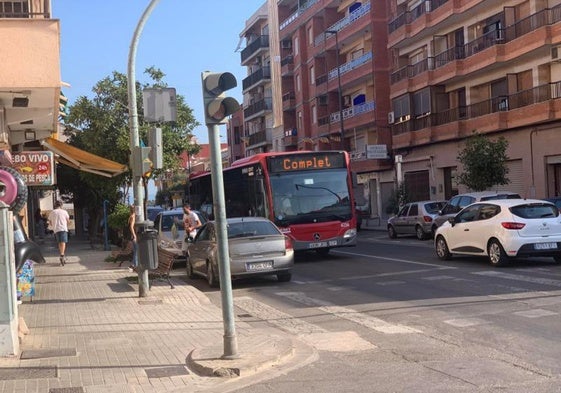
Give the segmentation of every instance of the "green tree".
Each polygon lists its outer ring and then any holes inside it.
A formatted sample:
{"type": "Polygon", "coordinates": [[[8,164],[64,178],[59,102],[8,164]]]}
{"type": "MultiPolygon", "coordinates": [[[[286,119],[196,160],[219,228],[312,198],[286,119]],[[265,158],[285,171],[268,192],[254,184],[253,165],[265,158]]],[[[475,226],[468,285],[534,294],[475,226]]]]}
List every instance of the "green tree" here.
{"type": "Polygon", "coordinates": [[[508,142],[504,137],[500,137],[493,141],[480,134],[476,133],[465,141],[465,147],[461,150],[457,158],[463,166],[463,172],[459,173],[458,178],[458,182],[466,186],[473,191],[483,191],[497,185],[505,185],[509,183],[508,174],[508,168],[506,164],[508,157],[506,153],[508,142]]]}
{"type": "MultiPolygon", "coordinates": [[[[128,164],[130,153],[130,133],[128,105],[127,75],[114,71],[111,75],[104,78],[95,84],[92,90],[94,94],[92,98],[81,96],[68,109],[64,133],[68,139],[68,143],[81,149],[117,162],[128,164]]],[[[109,201],[109,212],[113,211],[118,202],[126,202],[132,179],[130,170],[124,174],[110,178],[90,173],[79,171],[69,167],[57,168],[59,190],[73,200],[76,208],[86,208],[89,216],[89,234],[96,234],[100,226],[103,200],[109,201]]],[[[149,87],[166,87],[164,80],[165,74],[154,66],[144,70],[151,82],[146,84],[136,83],[137,103],[139,110],[139,136],[143,144],[148,145],[147,134],[149,128],[156,126],[162,128],[163,163],[164,169],[153,171],[152,176],[158,176],[163,170],[175,171],[180,168],[180,153],[187,150],[191,154],[196,154],[200,149],[199,145],[191,143],[192,132],[199,124],[194,117],[192,109],[185,103],[185,98],[177,94],[177,121],[172,124],[149,124],[144,121],[142,114],[142,89],[149,87]]]]}

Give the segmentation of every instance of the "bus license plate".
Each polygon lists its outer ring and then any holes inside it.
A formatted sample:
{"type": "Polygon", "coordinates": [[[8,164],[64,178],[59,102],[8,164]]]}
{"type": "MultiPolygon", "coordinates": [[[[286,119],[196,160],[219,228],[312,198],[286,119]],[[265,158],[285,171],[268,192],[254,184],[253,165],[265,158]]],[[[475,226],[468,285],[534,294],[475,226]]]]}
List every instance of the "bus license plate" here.
{"type": "Polygon", "coordinates": [[[273,261],[264,261],[262,262],[258,262],[248,263],[247,266],[247,271],[251,271],[268,270],[273,268],[273,261]]]}
{"type": "Polygon", "coordinates": [[[557,249],[557,243],[555,242],[548,242],[546,243],[538,243],[534,244],[534,248],[537,250],[542,250],[557,249]]]}
{"type": "Polygon", "coordinates": [[[316,243],[311,243],[309,244],[309,248],[316,248],[327,247],[327,242],[318,242],[316,243]]]}

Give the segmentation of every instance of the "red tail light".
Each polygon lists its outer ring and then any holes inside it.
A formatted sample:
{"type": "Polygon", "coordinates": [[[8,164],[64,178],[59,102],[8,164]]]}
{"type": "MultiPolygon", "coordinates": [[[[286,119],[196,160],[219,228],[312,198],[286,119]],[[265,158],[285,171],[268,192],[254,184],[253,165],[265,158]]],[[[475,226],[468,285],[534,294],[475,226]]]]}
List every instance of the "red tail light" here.
{"type": "Polygon", "coordinates": [[[432,222],[432,217],[428,216],[423,216],[423,218],[424,222],[428,223],[432,222]]]}
{"type": "Polygon", "coordinates": [[[285,247],[287,251],[292,250],[293,248],[292,240],[287,236],[285,236],[285,247]]]}
{"type": "Polygon", "coordinates": [[[522,229],[525,225],[524,223],[510,222],[501,222],[501,224],[505,229],[512,230],[518,230],[522,229]]]}

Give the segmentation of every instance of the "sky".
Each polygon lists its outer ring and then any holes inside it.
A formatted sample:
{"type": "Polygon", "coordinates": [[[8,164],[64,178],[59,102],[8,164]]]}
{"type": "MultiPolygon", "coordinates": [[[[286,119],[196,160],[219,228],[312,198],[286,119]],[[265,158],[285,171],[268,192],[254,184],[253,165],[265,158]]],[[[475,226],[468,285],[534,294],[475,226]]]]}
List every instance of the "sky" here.
{"type": "MultiPolygon", "coordinates": [[[[239,34],[245,27],[245,22],[264,4],[266,0],[216,0],[202,1],[180,0],[160,0],[146,21],[138,41],[135,71],[137,82],[149,82],[143,71],[148,67],[155,66],[166,74],[164,81],[186,99],[186,103],[193,109],[195,117],[203,125],[195,128],[194,133],[200,143],[208,143],[208,133],[204,122],[201,80],[201,71],[232,72],[237,77],[238,87],[226,93],[242,103],[241,83],[243,78],[247,76],[245,68],[240,65],[239,34]]],[[[92,1],[70,0],[51,0],[53,18],[60,20],[61,64],[61,79],[72,86],[62,88],[71,105],[80,96],[93,97],[92,88],[99,81],[117,71],[127,74],[129,51],[133,35],[150,0],[98,0],[92,1]]],[[[220,132],[225,137],[225,129],[220,132]]]]}

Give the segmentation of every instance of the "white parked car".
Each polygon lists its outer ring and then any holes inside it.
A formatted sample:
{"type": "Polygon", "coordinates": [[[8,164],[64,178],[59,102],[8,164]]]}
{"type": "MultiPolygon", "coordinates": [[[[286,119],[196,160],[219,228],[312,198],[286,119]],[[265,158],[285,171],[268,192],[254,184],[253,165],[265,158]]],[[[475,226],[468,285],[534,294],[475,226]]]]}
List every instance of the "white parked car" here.
{"type": "Polygon", "coordinates": [[[561,217],[558,210],[554,204],[543,200],[525,199],[506,199],[475,203],[466,207],[438,228],[435,235],[435,248],[437,256],[444,261],[456,254],[488,256],[491,264],[496,266],[506,264],[512,257],[553,257],[556,262],[561,262],[561,217]]]}

